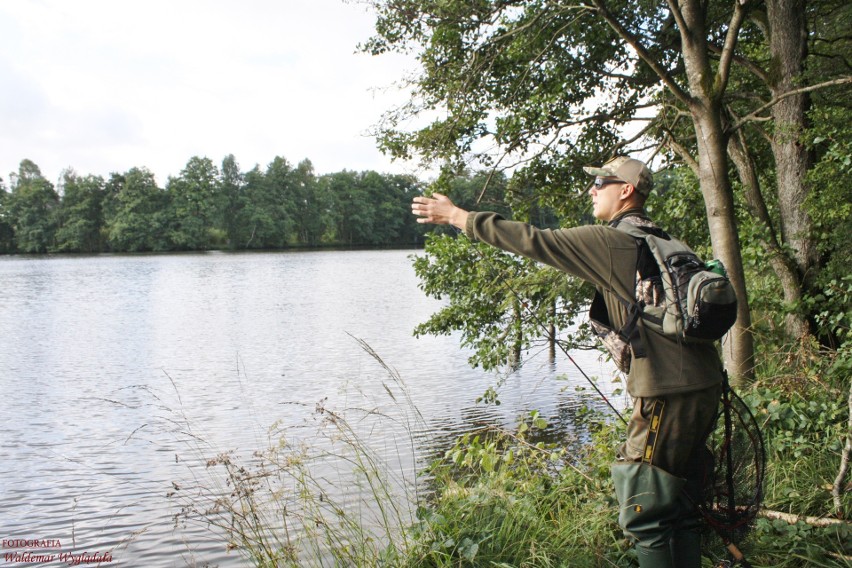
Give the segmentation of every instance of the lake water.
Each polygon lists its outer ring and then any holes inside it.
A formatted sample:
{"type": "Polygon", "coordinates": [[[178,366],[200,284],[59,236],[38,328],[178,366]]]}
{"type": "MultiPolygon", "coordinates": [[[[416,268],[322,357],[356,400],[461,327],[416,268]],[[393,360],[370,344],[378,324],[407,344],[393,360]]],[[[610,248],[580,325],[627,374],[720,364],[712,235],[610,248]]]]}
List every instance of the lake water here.
{"type": "MultiPolygon", "coordinates": [[[[487,424],[513,425],[518,415],[535,409],[567,432],[578,406],[597,403],[593,393],[573,388],[586,384],[565,358],[549,361],[546,348],[529,354],[523,367],[510,376],[470,369],[456,337],[412,337],[412,329],[442,305],[419,291],[408,251],[393,250],[24,258],[0,257],[0,394],[4,407],[0,421],[0,531],[5,565],[67,566],[68,554],[101,554],[102,566],[247,566],[236,551],[228,551],[222,534],[196,516],[180,518],[181,506],[198,500],[204,491],[227,488],[221,468],[207,467],[207,460],[231,449],[240,457],[267,449],[282,434],[305,445],[330,443],[330,436],[315,433],[328,425],[316,411],[319,406],[354,421],[362,441],[392,461],[404,483],[415,487],[415,473],[459,434],[487,424]],[[499,385],[501,406],[477,404],[476,398],[492,385],[499,385]],[[365,344],[398,376],[396,381],[365,348],[365,344]]],[[[335,462],[333,450],[317,475],[351,507],[369,506],[370,495],[346,477],[351,464],[335,462]]],[[[613,371],[594,351],[573,355],[588,374],[608,378],[613,371]]]]}

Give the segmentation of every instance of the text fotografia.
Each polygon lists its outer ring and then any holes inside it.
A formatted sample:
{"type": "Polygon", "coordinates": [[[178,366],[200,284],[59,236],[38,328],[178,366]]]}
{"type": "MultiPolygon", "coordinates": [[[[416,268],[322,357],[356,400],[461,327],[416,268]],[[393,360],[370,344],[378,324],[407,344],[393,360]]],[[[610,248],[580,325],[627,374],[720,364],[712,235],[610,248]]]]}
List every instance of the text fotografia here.
{"type": "Polygon", "coordinates": [[[110,563],[114,560],[110,552],[90,552],[86,551],[78,553],[62,551],[61,541],[54,539],[2,539],[3,558],[6,563],[46,563],[57,562],[71,566],[110,563]]]}

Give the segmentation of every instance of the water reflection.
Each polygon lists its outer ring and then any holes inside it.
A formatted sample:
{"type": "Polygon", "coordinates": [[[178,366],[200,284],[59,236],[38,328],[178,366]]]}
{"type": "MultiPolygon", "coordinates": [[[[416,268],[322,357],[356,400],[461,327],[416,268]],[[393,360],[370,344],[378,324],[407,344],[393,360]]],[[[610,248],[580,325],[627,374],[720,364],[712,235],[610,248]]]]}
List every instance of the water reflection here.
{"type": "MultiPolygon", "coordinates": [[[[536,409],[553,424],[546,433],[555,439],[566,438],[577,422],[577,409],[595,398],[573,388],[581,382],[566,360],[551,364],[540,354],[507,378],[470,369],[454,337],[413,339],[411,331],[441,305],[420,292],[406,251],[325,252],[156,255],[0,259],[0,286],[4,290],[0,322],[0,394],[8,407],[0,419],[0,523],[1,537],[59,539],[65,551],[112,551],[115,566],[244,565],[201,518],[175,525],[181,496],[203,488],[227,490],[208,460],[230,449],[251,464],[252,454],[286,437],[291,444],[306,443],[317,451],[325,441],[316,431],[324,424],[316,405],[348,415],[377,453],[388,457],[400,480],[413,480],[415,472],[450,445],[459,433],[484,424],[514,425],[517,417],[536,409]],[[489,386],[500,383],[501,406],[484,406],[474,402],[489,386]],[[366,343],[398,377],[398,384],[360,342],[366,343]]],[[[327,459],[320,474],[356,508],[366,499],[333,460],[327,459]]],[[[588,374],[608,377],[611,369],[590,352],[577,355],[588,374]]]]}

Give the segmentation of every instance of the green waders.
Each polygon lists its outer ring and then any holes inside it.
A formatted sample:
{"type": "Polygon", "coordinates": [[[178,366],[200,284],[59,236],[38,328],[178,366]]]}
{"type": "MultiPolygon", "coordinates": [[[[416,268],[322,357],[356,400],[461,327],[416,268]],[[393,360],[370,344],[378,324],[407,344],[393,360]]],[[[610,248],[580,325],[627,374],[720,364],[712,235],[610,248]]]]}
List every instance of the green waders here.
{"type": "Polygon", "coordinates": [[[612,474],[616,495],[620,505],[618,521],[626,536],[634,541],[640,568],[699,568],[701,563],[701,534],[697,530],[697,520],[690,514],[692,507],[684,495],[686,479],[674,476],[659,468],[643,462],[623,462],[612,465],[612,474]]]}
{"type": "Polygon", "coordinates": [[[620,460],[612,466],[612,475],[619,504],[619,523],[627,537],[633,540],[641,568],[701,568],[701,516],[693,504],[701,501],[703,479],[707,479],[706,470],[713,464],[704,444],[717,408],[722,386],[718,385],[704,390],[659,398],[637,398],[628,427],[627,441],[619,450],[620,460]]]}

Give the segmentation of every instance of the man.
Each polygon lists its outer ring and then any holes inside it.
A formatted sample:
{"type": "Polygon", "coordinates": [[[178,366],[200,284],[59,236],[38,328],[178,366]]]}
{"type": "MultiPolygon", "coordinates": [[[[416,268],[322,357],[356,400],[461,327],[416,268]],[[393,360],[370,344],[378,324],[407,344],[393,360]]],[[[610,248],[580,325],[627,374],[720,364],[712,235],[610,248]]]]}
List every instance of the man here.
{"type": "MultiPolygon", "coordinates": [[[[635,323],[634,341],[603,341],[627,376],[627,390],[634,399],[634,408],[627,429],[627,439],[618,452],[618,462],[611,468],[619,504],[619,524],[634,543],[641,568],[700,568],[700,521],[688,495],[700,489],[704,466],[704,444],[717,408],[723,377],[722,364],[714,345],[706,343],[685,343],[646,328],[641,318],[635,323]],[[638,353],[637,344],[641,344],[643,353],[638,353]]],[[[413,198],[412,211],[421,223],[449,224],[465,231],[469,237],[549,265],[593,284],[597,292],[591,315],[594,330],[603,338],[613,339],[630,319],[624,299],[633,299],[643,283],[653,282],[653,271],[660,272],[649,251],[640,247],[640,240],[614,227],[619,223],[629,223],[659,231],[643,210],[644,204],[654,184],[651,172],[642,161],[621,156],[600,167],[584,167],[584,171],[596,178],[588,191],[596,218],[607,224],[556,230],[542,230],[520,222],[507,221],[494,213],[464,211],[443,195],[413,198]]]]}

